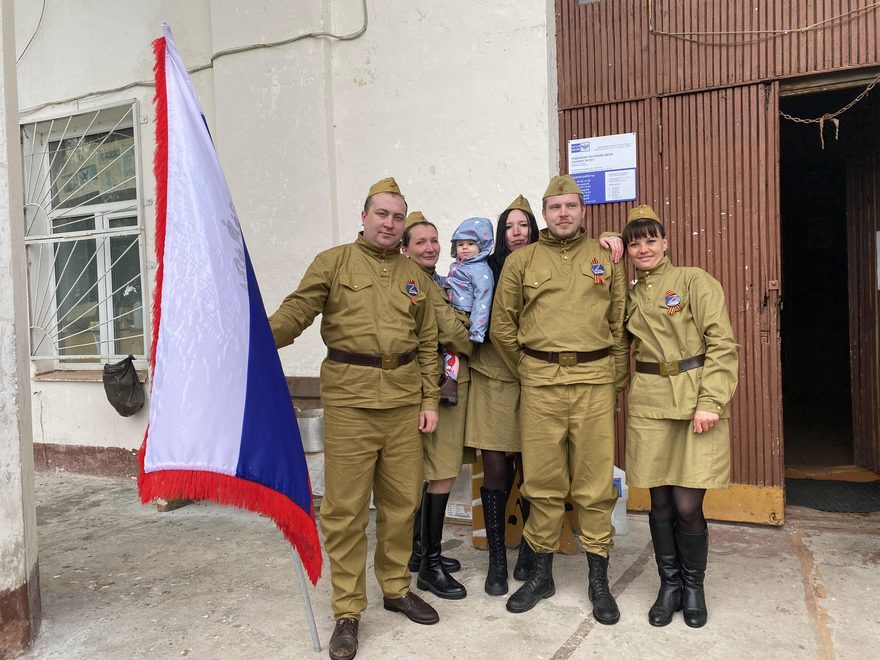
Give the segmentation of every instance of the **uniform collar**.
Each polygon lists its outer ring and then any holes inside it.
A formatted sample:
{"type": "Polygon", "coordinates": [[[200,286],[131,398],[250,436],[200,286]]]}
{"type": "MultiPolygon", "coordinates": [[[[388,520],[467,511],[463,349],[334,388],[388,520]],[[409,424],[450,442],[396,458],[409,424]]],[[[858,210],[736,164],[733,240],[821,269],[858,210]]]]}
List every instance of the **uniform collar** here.
{"type": "Polygon", "coordinates": [[[667,254],[664,256],[654,269],[647,271],[636,269],[637,278],[638,282],[643,280],[649,276],[658,276],[664,273],[671,267],[671,263],[667,254]]]}
{"type": "Polygon", "coordinates": [[[399,248],[400,244],[392,249],[387,250],[375,246],[366,241],[363,237],[363,232],[359,232],[355,244],[357,246],[368,255],[376,259],[385,259],[392,258],[396,255],[402,257],[399,248]]]}
{"type": "Polygon", "coordinates": [[[576,236],[570,239],[562,240],[551,236],[548,229],[544,228],[539,231],[539,243],[552,247],[569,247],[583,241],[585,236],[585,231],[582,227],[576,236]]]}

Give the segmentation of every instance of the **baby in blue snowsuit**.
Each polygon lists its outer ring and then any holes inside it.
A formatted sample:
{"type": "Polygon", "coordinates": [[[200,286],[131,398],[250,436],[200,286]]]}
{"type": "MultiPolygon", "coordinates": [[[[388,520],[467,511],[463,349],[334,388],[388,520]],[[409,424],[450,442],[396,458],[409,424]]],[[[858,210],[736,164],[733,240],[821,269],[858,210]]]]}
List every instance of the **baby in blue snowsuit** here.
{"type": "MultiPolygon", "coordinates": [[[[470,315],[470,340],[476,343],[482,343],[486,337],[494,287],[494,279],[491,269],[486,261],[494,246],[492,223],[488,218],[474,217],[462,222],[452,235],[452,256],[456,259],[451,266],[445,282],[450,301],[456,309],[470,315]]],[[[444,351],[444,365],[445,387],[441,387],[441,403],[453,405],[457,402],[458,357],[450,351],[444,351]]]]}

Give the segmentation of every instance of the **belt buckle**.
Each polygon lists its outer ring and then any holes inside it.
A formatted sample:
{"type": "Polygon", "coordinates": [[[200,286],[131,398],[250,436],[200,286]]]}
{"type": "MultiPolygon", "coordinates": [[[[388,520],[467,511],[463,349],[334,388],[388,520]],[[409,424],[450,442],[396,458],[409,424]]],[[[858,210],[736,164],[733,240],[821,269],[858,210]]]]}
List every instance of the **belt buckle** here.
{"type": "Polygon", "coordinates": [[[389,355],[383,354],[381,357],[381,368],[384,370],[396,369],[399,365],[399,359],[397,355],[393,354],[389,355]]]}
{"type": "Polygon", "coordinates": [[[562,366],[575,366],[577,363],[577,356],[576,352],[559,352],[559,364],[562,366]]]}
{"type": "Polygon", "coordinates": [[[680,373],[678,361],[673,362],[660,362],[659,367],[660,375],[669,377],[670,376],[678,375],[680,373]]]}

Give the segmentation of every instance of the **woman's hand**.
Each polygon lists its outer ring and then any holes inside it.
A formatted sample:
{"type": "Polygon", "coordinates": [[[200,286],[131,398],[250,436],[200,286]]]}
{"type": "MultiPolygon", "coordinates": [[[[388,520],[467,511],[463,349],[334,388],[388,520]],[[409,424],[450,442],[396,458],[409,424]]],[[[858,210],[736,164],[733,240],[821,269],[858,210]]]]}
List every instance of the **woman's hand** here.
{"type": "Polygon", "coordinates": [[[621,259],[623,255],[623,242],[621,238],[617,236],[608,236],[599,238],[600,246],[611,251],[611,256],[613,263],[618,263],[621,259]]]}
{"type": "Polygon", "coordinates": [[[693,421],[693,428],[695,433],[702,433],[711,430],[721,417],[718,414],[704,411],[696,411],[693,421]]]}

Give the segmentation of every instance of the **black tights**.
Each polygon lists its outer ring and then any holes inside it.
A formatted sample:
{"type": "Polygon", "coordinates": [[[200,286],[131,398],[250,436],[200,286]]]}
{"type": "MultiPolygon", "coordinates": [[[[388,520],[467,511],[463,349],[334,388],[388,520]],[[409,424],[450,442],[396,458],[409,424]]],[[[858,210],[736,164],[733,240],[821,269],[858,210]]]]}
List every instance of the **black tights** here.
{"type": "Polygon", "coordinates": [[[481,450],[484,474],[483,479],[485,488],[489,490],[502,490],[509,491],[513,481],[516,466],[522,468],[521,459],[521,454],[514,454],[514,469],[509,469],[509,463],[507,454],[503,451],[487,450],[481,450]]]}
{"type": "Polygon", "coordinates": [[[702,509],[702,505],[706,490],[700,489],[667,485],[650,488],[651,504],[651,515],[658,520],[670,520],[675,519],[677,527],[686,533],[697,534],[706,529],[706,523],[702,509]]]}

